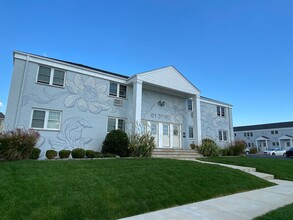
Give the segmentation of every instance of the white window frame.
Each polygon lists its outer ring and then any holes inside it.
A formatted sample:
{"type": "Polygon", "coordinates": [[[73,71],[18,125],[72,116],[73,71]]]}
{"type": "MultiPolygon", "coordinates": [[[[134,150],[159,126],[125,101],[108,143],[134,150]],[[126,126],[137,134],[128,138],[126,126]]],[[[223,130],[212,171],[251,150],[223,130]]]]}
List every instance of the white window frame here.
{"type": "Polygon", "coordinates": [[[188,129],[188,135],[189,139],[194,139],[194,127],[193,126],[189,126],[188,129]],[[192,128],[192,136],[190,136],[190,132],[192,128]]]}
{"type": "Polygon", "coordinates": [[[121,131],[127,132],[126,131],[126,119],[121,118],[109,117],[107,119],[107,125],[106,129],[108,130],[106,130],[108,134],[110,132],[108,128],[109,123],[109,119],[114,119],[115,121],[115,126],[114,130],[118,130],[119,128],[118,123],[119,125],[119,120],[123,120],[124,122],[124,130],[121,131]]]}
{"type": "Polygon", "coordinates": [[[31,129],[40,130],[46,130],[59,131],[61,127],[62,117],[62,111],[58,110],[46,109],[33,108],[31,114],[30,127],[31,129]],[[43,128],[32,127],[33,119],[33,114],[35,110],[37,111],[41,111],[45,112],[44,124],[43,128]],[[59,123],[59,127],[57,128],[48,128],[49,114],[51,112],[56,112],[60,113],[59,123]]]}
{"type": "Polygon", "coordinates": [[[43,65],[39,65],[38,68],[36,76],[36,83],[44,85],[47,85],[56,87],[63,88],[65,87],[66,71],[64,70],[52,67],[43,65]],[[50,68],[50,77],[49,82],[48,84],[44,82],[38,81],[38,79],[40,67],[50,68]],[[55,70],[64,72],[64,76],[63,83],[62,87],[61,85],[57,85],[53,84],[54,77],[55,71],[55,70]]]}
{"type": "Polygon", "coordinates": [[[108,93],[110,97],[115,97],[125,99],[127,98],[127,92],[128,88],[127,90],[127,85],[122,84],[114,82],[109,82],[109,89],[108,93]],[[112,94],[110,94],[110,89],[111,83],[116,84],[117,86],[117,88],[116,95],[112,94]],[[120,86],[125,86],[126,90],[125,93],[125,97],[121,96],[120,93],[120,86]]]}
{"type": "Polygon", "coordinates": [[[218,133],[218,137],[219,141],[227,141],[228,139],[228,134],[226,130],[219,130],[218,133]]]}
{"type": "Polygon", "coordinates": [[[187,102],[187,110],[191,112],[192,110],[193,112],[193,100],[192,99],[188,99],[187,102]],[[189,109],[189,105],[190,107],[189,103],[191,103],[191,109],[189,109]]]}
{"type": "Polygon", "coordinates": [[[217,112],[217,116],[222,117],[226,117],[226,107],[222,106],[217,106],[216,108],[217,112]]]}

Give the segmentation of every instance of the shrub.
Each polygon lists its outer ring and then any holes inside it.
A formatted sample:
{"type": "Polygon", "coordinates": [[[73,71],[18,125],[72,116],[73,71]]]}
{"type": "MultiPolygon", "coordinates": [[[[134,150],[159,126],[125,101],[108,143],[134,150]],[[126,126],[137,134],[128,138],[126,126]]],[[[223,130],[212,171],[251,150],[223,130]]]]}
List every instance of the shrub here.
{"type": "Polygon", "coordinates": [[[116,157],[118,155],[110,153],[106,153],[102,155],[104,156],[103,157],[107,158],[108,156],[108,158],[111,157],[116,157]]]}
{"type": "Polygon", "coordinates": [[[68,158],[69,158],[69,157],[71,153],[71,151],[69,150],[60,150],[59,152],[59,156],[61,159],[68,158]]]}
{"type": "Polygon", "coordinates": [[[197,148],[196,147],[196,145],[194,144],[190,144],[190,148],[193,149],[197,148]]]}
{"type": "Polygon", "coordinates": [[[0,136],[0,153],[5,159],[10,160],[25,159],[29,159],[29,158],[32,153],[33,149],[37,142],[40,136],[38,132],[34,130],[15,129],[15,130],[5,132],[1,135],[0,136]]]}
{"type": "Polygon", "coordinates": [[[203,139],[202,142],[201,146],[198,147],[199,153],[200,153],[204,156],[212,157],[213,156],[219,156],[219,148],[213,140],[206,138],[207,139],[203,139]]]}
{"type": "Polygon", "coordinates": [[[228,147],[221,149],[221,156],[232,156],[233,154],[232,150],[228,147]]]}
{"type": "Polygon", "coordinates": [[[103,156],[104,155],[100,152],[95,152],[95,158],[102,158],[103,156]]]}
{"type": "Polygon", "coordinates": [[[46,154],[47,159],[55,159],[57,155],[57,151],[53,150],[48,150],[47,149],[46,154]]]}
{"type": "Polygon", "coordinates": [[[155,147],[154,137],[149,133],[146,133],[141,135],[134,133],[129,135],[129,145],[128,149],[129,149],[130,156],[137,157],[150,157],[152,151],[155,147]]]}
{"type": "Polygon", "coordinates": [[[127,134],[124,131],[120,130],[113,130],[107,134],[103,143],[102,149],[102,153],[104,154],[107,153],[116,154],[120,156],[121,157],[125,157],[129,156],[129,152],[128,148],[129,142],[127,134]]]}
{"type": "Polygon", "coordinates": [[[250,149],[250,154],[256,154],[257,153],[257,149],[258,148],[254,147],[250,149]]]}
{"type": "Polygon", "coordinates": [[[86,150],[86,157],[89,158],[95,158],[96,154],[93,150],[86,150]]]}
{"type": "Polygon", "coordinates": [[[32,152],[29,158],[31,159],[35,159],[35,160],[39,158],[41,151],[39,148],[33,148],[32,152]]]}
{"type": "Polygon", "coordinates": [[[235,141],[234,144],[229,147],[232,152],[233,157],[234,156],[238,156],[242,154],[243,154],[244,151],[246,147],[246,145],[245,141],[235,141]]]}
{"type": "Polygon", "coordinates": [[[72,158],[84,158],[85,156],[85,150],[81,148],[75,148],[77,149],[73,149],[71,155],[72,153],[72,158]]]}

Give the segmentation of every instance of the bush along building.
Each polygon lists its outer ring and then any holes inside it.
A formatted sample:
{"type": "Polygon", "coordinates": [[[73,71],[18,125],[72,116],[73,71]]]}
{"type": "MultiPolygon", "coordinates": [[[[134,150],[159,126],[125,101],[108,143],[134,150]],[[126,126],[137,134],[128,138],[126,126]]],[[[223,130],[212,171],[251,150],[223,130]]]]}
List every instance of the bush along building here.
{"type": "Polygon", "coordinates": [[[41,157],[49,149],[59,150],[66,149],[71,150],[78,147],[100,151],[102,147],[102,143],[107,133],[114,129],[121,129],[128,133],[135,132],[149,132],[154,136],[156,148],[189,149],[191,144],[199,145],[204,137],[212,139],[220,146],[226,146],[234,141],[232,118],[232,105],[200,96],[199,90],[175,68],[171,66],[136,74],[130,77],[98,69],[75,63],[41,56],[23,52],[15,51],[13,55],[14,65],[5,121],[6,130],[10,130],[18,127],[38,130],[41,135],[37,146],[42,150],[41,157]]]}
{"type": "Polygon", "coordinates": [[[270,148],[276,148],[278,147],[287,150],[291,147],[293,147],[293,122],[286,122],[274,123],[254,125],[234,127],[234,135],[235,140],[245,140],[247,147],[257,147],[258,151],[262,152],[270,148]]]}

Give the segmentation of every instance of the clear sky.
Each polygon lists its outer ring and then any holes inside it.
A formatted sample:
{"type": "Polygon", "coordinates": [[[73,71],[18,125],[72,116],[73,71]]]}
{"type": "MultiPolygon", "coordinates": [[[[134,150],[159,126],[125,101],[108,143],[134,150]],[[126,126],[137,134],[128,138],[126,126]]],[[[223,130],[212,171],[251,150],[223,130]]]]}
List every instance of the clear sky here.
{"type": "Polygon", "coordinates": [[[233,105],[234,126],[287,121],[293,121],[293,0],[127,0],[91,0],[17,0],[0,0],[0,110],[5,114],[13,65],[12,52],[17,50],[84,64],[94,67],[130,76],[137,73],[169,65],[173,65],[197,87],[201,90],[203,96],[223,101],[233,105]]]}

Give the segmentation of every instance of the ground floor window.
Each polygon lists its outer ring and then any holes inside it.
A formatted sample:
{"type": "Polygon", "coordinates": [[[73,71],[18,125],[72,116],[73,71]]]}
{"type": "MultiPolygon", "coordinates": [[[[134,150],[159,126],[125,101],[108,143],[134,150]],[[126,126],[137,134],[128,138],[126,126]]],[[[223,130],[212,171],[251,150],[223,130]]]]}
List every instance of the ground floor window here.
{"type": "Polygon", "coordinates": [[[227,141],[227,131],[220,130],[218,134],[219,136],[219,140],[222,141],[227,141]]]}
{"type": "Polygon", "coordinates": [[[107,131],[107,132],[111,132],[110,131],[119,129],[120,130],[125,131],[125,125],[126,123],[124,119],[114,118],[108,118],[107,131]]]}
{"type": "Polygon", "coordinates": [[[194,138],[194,131],[193,127],[190,126],[189,129],[189,138],[192,139],[194,138]]]}
{"type": "Polygon", "coordinates": [[[49,110],[37,109],[33,109],[31,125],[31,128],[48,129],[54,130],[58,130],[60,129],[61,115],[61,111],[49,110]]]}

